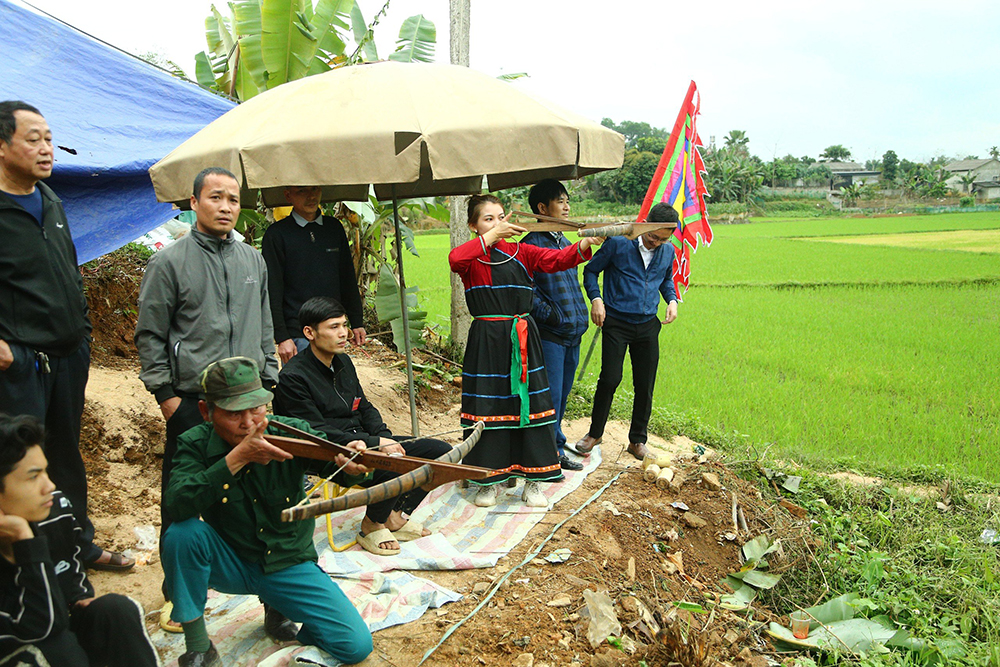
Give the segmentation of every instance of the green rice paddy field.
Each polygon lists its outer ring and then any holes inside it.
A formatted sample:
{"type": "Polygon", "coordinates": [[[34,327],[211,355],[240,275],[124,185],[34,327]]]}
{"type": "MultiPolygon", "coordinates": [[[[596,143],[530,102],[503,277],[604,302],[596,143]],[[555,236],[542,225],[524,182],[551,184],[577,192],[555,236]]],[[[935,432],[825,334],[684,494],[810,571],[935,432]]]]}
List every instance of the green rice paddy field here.
{"type": "MultiPolygon", "coordinates": [[[[930,468],[1000,484],[1000,253],[1000,213],[972,213],[866,219],[777,220],[734,226],[716,225],[714,245],[699,251],[692,259],[692,282],[676,322],[664,328],[655,402],[658,410],[692,419],[716,431],[740,435],[729,440],[760,446],[772,442],[771,455],[820,465],[845,464],[865,470],[906,472],[930,468]]],[[[448,329],[447,235],[422,235],[416,239],[421,258],[407,257],[407,283],[419,285],[421,305],[430,312],[429,321],[448,329]]],[[[580,392],[590,396],[599,366],[599,345],[580,392]]],[[[619,392],[620,410],[630,408],[630,370],[626,362],[626,377],[619,392]]],[[[588,346],[594,328],[583,341],[588,346]]]]}

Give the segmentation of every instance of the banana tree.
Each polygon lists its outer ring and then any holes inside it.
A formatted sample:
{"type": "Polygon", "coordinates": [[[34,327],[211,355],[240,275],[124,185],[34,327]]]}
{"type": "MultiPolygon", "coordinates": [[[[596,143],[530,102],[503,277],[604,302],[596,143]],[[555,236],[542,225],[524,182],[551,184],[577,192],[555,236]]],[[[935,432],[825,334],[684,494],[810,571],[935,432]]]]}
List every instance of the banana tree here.
{"type": "MultiPolygon", "coordinates": [[[[374,41],[374,29],[387,12],[388,1],[368,24],[355,0],[236,0],[228,3],[228,13],[224,15],[214,4],[206,21],[206,40],[208,49],[196,55],[196,72],[199,83],[244,101],[278,85],[338,67],[380,59],[374,41]]],[[[378,266],[370,257],[391,260],[382,223],[391,217],[391,207],[373,201],[365,205],[373,211],[366,222],[359,218],[354,228],[355,260],[363,295],[378,274],[378,266]]],[[[402,62],[429,62],[433,60],[436,37],[435,25],[420,14],[406,18],[400,29],[395,51],[388,58],[402,62]]],[[[256,240],[267,226],[263,210],[257,216],[247,216],[246,226],[256,240]]],[[[420,208],[425,214],[438,210],[426,201],[403,204],[404,212],[420,208]]],[[[409,247],[413,247],[413,233],[404,225],[403,234],[409,247]]]]}
{"type": "MultiPolygon", "coordinates": [[[[196,73],[199,83],[244,101],[263,91],[293,80],[330,70],[335,67],[379,59],[373,40],[373,29],[388,8],[387,1],[371,24],[366,24],[356,0],[236,0],[228,4],[228,15],[224,15],[213,5],[206,21],[206,38],[208,49],[196,55],[196,73]],[[347,40],[352,38],[356,44],[349,54],[347,40]]],[[[408,17],[401,27],[396,51],[388,57],[393,60],[408,62],[428,62],[433,59],[436,34],[435,25],[421,15],[408,17]]]]}
{"type": "MultiPolygon", "coordinates": [[[[398,276],[392,269],[392,263],[398,262],[399,249],[394,245],[393,208],[384,205],[371,196],[368,203],[342,203],[328,209],[328,214],[335,216],[345,224],[352,244],[353,259],[362,297],[370,292],[372,284],[377,281],[374,304],[380,321],[391,325],[394,343],[403,351],[404,330],[398,276]]],[[[399,230],[403,245],[413,256],[418,256],[413,230],[409,223],[424,215],[447,223],[449,215],[449,209],[432,198],[406,200],[399,208],[399,230]]],[[[407,286],[406,291],[406,302],[408,313],[411,346],[420,346],[422,332],[425,326],[427,313],[419,309],[416,286],[407,286]]]]}
{"type": "MultiPolygon", "coordinates": [[[[399,249],[394,248],[393,212],[391,205],[386,205],[371,196],[368,202],[345,202],[329,208],[327,213],[341,220],[345,226],[352,245],[352,256],[362,295],[366,294],[378,278],[381,267],[397,262],[399,249]]],[[[399,208],[401,238],[405,248],[415,256],[419,256],[416,246],[412,223],[423,217],[429,217],[442,222],[449,222],[449,209],[434,198],[420,198],[401,201],[399,208]]]]}

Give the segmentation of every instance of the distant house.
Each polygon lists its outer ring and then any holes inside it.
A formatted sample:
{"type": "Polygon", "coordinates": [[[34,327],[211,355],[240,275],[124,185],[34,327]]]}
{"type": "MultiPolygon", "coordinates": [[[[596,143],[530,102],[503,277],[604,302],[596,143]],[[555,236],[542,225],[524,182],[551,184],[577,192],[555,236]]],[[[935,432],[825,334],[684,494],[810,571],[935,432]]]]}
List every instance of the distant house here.
{"type": "Polygon", "coordinates": [[[833,177],[830,184],[831,189],[839,189],[845,186],[857,184],[872,183],[878,182],[881,172],[866,170],[864,166],[855,162],[830,161],[813,163],[812,167],[824,166],[830,169],[833,177]]]}
{"type": "Polygon", "coordinates": [[[982,200],[996,200],[1000,199],[1000,181],[996,180],[990,181],[977,181],[972,186],[972,192],[975,197],[982,200]]]}
{"type": "MultiPolygon", "coordinates": [[[[1000,181],[1000,161],[992,158],[987,159],[974,159],[954,161],[944,166],[944,170],[951,174],[945,182],[948,187],[959,192],[969,192],[970,188],[962,179],[971,174],[976,179],[972,187],[973,192],[991,188],[977,188],[980,184],[1000,181]]],[[[979,195],[990,199],[998,197],[990,197],[981,194],[979,195]]]]}

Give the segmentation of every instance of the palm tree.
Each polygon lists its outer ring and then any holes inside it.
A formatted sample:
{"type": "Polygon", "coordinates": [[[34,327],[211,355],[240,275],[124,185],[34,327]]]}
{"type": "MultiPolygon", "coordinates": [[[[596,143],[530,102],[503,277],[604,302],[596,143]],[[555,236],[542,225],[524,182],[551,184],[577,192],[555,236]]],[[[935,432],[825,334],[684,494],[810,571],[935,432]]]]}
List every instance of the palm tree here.
{"type": "Polygon", "coordinates": [[[851,159],[851,151],[842,145],[838,144],[827,147],[820,156],[821,161],[846,161],[851,159]]]}
{"type": "Polygon", "coordinates": [[[735,152],[746,153],[749,140],[745,131],[739,130],[731,130],[725,138],[724,141],[725,148],[729,149],[735,152]]]}

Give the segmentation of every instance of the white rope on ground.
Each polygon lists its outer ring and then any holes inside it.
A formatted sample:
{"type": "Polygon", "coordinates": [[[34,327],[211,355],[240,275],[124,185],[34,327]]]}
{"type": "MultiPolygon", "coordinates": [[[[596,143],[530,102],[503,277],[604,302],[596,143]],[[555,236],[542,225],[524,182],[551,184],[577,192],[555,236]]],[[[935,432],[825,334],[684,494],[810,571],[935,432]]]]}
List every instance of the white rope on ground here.
{"type": "Polygon", "coordinates": [[[561,527],[604,493],[625,471],[620,471],[578,508],[555,526],[545,539],[517,565],[510,570],[496,583],[492,589],[474,609],[465,617],[450,627],[445,633],[437,644],[425,653],[417,667],[421,665],[461,626],[485,606],[493,597],[503,584],[512,574],[535,558],[561,527]]]}

